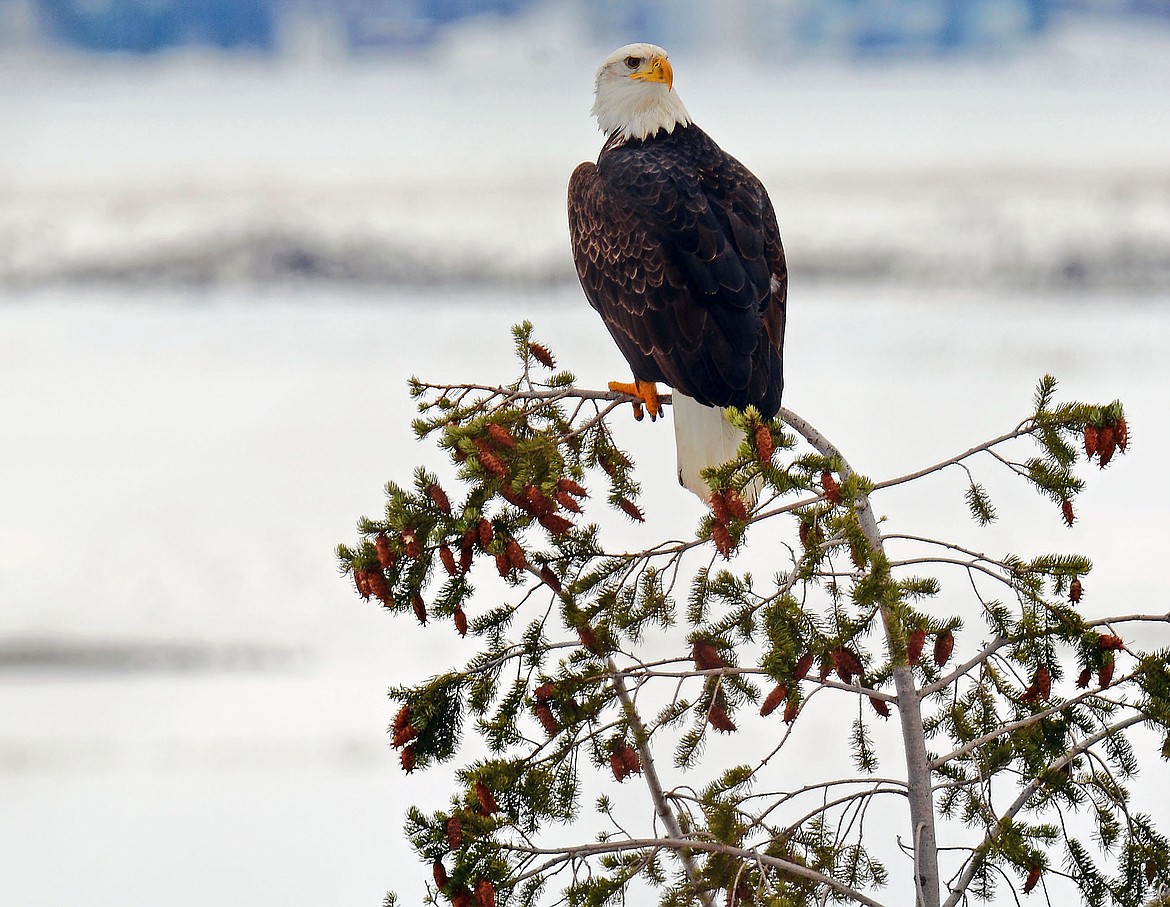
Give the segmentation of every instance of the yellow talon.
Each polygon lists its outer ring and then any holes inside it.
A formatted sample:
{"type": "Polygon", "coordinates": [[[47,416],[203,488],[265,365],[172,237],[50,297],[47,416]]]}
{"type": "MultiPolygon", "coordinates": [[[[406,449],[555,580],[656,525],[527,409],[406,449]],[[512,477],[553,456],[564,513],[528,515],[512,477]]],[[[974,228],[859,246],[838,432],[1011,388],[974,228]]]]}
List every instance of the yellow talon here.
{"type": "Polygon", "coordinates": [[[656,384],[635,379],[633,383],[626,383],[615,381],[609,382],[608,386],[610,391],[626,394],[637,399],[633,405],[635,418],[639,420],[642,418],[642,403],[653,421],[661,414],[661,405],[656,384]]]}

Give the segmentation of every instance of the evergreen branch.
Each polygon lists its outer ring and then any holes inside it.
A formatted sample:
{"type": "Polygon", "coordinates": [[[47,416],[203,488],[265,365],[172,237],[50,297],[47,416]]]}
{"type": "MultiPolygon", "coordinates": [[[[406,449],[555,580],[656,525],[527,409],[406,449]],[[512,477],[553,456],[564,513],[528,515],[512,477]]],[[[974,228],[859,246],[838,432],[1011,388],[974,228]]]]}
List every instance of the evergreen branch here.
{"type": "MultiPolygon", "coordinates": [[[[406,772],[450,757],[462,738],[463,712],[475,715],[501,757],[465,769],[460,781],[477,785],[452,802],[468,825],[466,847],[452,844],[449,815],[411,813],[409,835],[424,861],[435,862],[437,889],[459,907],[471,879],[496,885],[505,899],[533,907],[545,880],[572,871],[564,901],[608,905],[640,873],[655,887],[668,885],[659,858],[670,852],[682,865],[662,903],[713,907],[715,892],[726,888],[730,904],[772,884],[780,900],[837,899],[876,905],[857,889],[881,887],[887,870],[864,850],[870,806],[881,793],[906,797],[914,877],[917,907],[938,907],[941,893],[934,795],[941,816],[960,814],[986,838],[956,872],[948,906],[977,882],[983,895],[1005,869],[1040,873],[1044,845],[1060,836],[1054,825],[1009,825],[1019,810],[1074,809],[1090,798],[1107,848],[1129,829],[1120,879],[1140,874],[1157,835],[1117,800],[1137,762],[1123,729],[1142,721],[1170,727],[1170,673],[1151,655],[1131,674],[1111,683],[1115,654],[1129,652],[1112,626],[1129,621],[1170,623],[1170,615],[1134,614],[1085,622],[1074,608],[1044,599],[1045,587],[1078,602],[1088,559],[1063,555],[995,558],[948,541],[879,531],[870,496],[957,465],[968,476],[968,506],[986,523],[995,513],[969,462],[982,452],[1057,501],[1070,525],[1081,436],[1090,458],[1100,431],[1102,465],[1128,438],[1120,406],[1050,405],[1056,382],[1042,380],[1034,414],[1009,432],[920,470],[875,484],[854,472],[839,450],[808,422],[787,409],[767,423],[753,409],[726,414],[745,433],[737,459],[706,474],[716,492],[696,538],[668,539],[638,552],[606,553],[597,526],[574,523],[590,476],[607,472],[610,505],[639,520],[632,466],[606,424],[626,394],[576,389],[568,371],[534,378],[535,362],[556,368],[527,325],[514,330],[523,371],[511,385],[411,385],[425,419],[414,422],[419,438],[435,432],[469,491],[453,508],[434,473],[418,469],[413,492],[389,482],[386,520],[359,522],[362,545],[337,551],[363,597],[426,621],[425,592],[434,617],[449,618],[466,635],[472,558],[494,558],[508,589],[522,588],[519,603],[497,606],[470,624],[487,645],[440,689],[433,683],[398,690],[404,702],[393,730],[406,772]],[[907,780],[837,779],[788,792],[746,793],[791,738],[795,719],[823,689],[868,697],[882,718],[897,704],[907,780]],[[761,701],[755,677],[776,681],[760,712],[785,709],[779,744],[757,764],[735,765],[707,787],[665,790],[652,752],[673,734],[680,737],[678,760],[697,763],[713,730],[733,731],[744,703],[761,701]],[[654,837],[636,841],[601,797],[597,807],[610,821],[597,844],[545,850],[535,832],[578,816],[582,759],[601,769],[608,757],[617,782],[640,771],[654,808],[654,837]],[[719,555],[730,561],[752,525],[790,512],[800,519],[800,547],[780,541],[790,557],[763,595],[754,590],[751,574],[713,569],[719,555]],[[994,633],[976,654],[940,676],[952,653],[960,618],[918,610],[939,593],[946,566],[960,566],[994,633]],[[676,594],[702,545],[711,556],[691,585],[687,614],[693,656],[642,661],[638,653],[649,626],[675,624],[676,594]],[[1063,669],[1057,646],[1076,648],[1085,679],[1098,670],[1100,687],[1039,711],[1063,669]],[[997,820],[993,793],[1017,777],[1028,795],[997,820]],[[1043,457],[1013,463],[999,445],[1033,435],[1043,457]],[[725,496],[758,478],[766,491],[754,513],[725,496]],[[512,622],[532,610],[542,583],[553,590],[543,614],[513,637],[512,622]],[[983,599],[981,573],[1014,590],[1014,605],[983,599]],[[796,445],[780,422],[803,437],[813,450],[778,463],[771,453],[796,445]],[[557,613],[581,642],[558,642],[546,624],[557,613]],[[479,784],[492,784],[505,813],[492,820],[479,784]],[[924,721],[922,700],[946,692],[954,699],[924,721]],[[913,541],[912,557],[890,561],[885,545],[913,541]],[[664,693],[666,704],[648,726],[638,711],[664,693]],[[937,734],[953,751],[931,759],[925,740],[937,734]],[[1147,698],[1133,704],[1122,686],[1137,677],[1147,698]],[[1088,773],[1067,771],[1071,757],[1088,752],[1088,773]],[[926,633],[936,636],[933,663],[921,655],[926,633]],[[447,853],[455,859],[449,886],[441,863],[447,853]],[[904,571],[920,565],[941,565],[921,577],[904,571]],[[871,635],[881,621],[886,658],[871,635]],[[801,817],[778,829],[769,817],[801,817]],[[1136,715],[1104,727],[1122,709],[1136,715]],[[863,790],[832,790],[839,784],[866,784],[863,790]],[[528,733],[537,718],[547,737],[528,733]],[[703,686],[696,702],[682,697],[703,686]]],[[[859,698],[850,744],[861,770],[876,770],[878,754],[859,698]]],[[[1086,856],[1071,857],[1105,899],[1128,905],[1086,856]]]]}
{"type": "MultiPolygon", "coordinates": [[[[1105,688],[1099,687],[1084,692],[1072,698],[1013,722],[999,726],[995,730],[975,739],[945,755],[937,758],[931,762],[930,769],[934,771],[950,762],[967,754],[985,744],[1005,735],[1034,724],[1052,715],[1065,712],[1072,706],[1094,697],[1099,697],[1105,688]]],[[[1111,681],[1110,687],[1118,687],[1137,676],[1133,674],[1111,681]]]]}
{"type": "MultiPolygon", "coordinates": [[[[1024,807],[1036,792],[1045,782],[1041,775],[1027,784],[1015,800],[988,831],[983,841],[977,848],[942,907],[955,907],[963,897],[985,858],[987,852],[1003,832],[1006,827],[1010,827],[1010,822],[1024,807]]],[[[1144,720],[1144,715],[1135,715],[1104,728],[1099,732],[1073,746],[1063,755],[1047,766],[1047,771],[1058,771],[1084,752],[1101,741],[1144,720]]]]}
{"type": "MultiPolygon", "coordinates": [[[[464,394],[479,391],[489,394],[489,399],[498,397],[506,403],[518,401],[558,402],[567,399],[591,400],[625,402],[633,402],[635,398],[619,392],[584,389],[575,386],[538,390],[531,386],[529,390],[521,390],[516,387],[470,383],[444,384],[417,382],[416,386],[424,391],[439,392],[451,392],[457,390],[464,394]]],[[[661,395],[660,400],[668,405],[671,401],[671,395],[661,395]]]]}

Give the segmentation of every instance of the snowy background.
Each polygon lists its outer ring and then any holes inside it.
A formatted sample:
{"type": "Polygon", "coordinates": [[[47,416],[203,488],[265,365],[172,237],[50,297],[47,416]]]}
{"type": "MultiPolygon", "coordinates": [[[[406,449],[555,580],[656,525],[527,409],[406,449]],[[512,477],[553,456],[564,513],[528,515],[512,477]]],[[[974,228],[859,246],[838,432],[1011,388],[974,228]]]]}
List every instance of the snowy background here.
{"type": "MultiPolygon", "coordinates": [[[[404,478],[426,452],[411,441],[407,375],[456,380],[509,376],[509,325],[524,317],[588,386],[625,372],[619,356],[574,284],[562,198],[569,172],[601,145],[588,114],[592,73],[609,46],[582,44],[574,17],[540,12],[510,24],[470,22],[407,56],[300,62],[187,53],[152,58],[82,57],[15,48],[0,55],[0,902],[23,905],[376,904],[390,886],[416,904],[426,873],[400,838],[403,809],[446,800],[442,775],[403,778],[383,731],[393,714],[384,687],[456,662],[469,648],[444,626],[417,631],[362,602],[336,574],[333,545],[353,539],[356,516],[381,512],[383,482],[404,478]]],[[[792,268],[787,403],[827,432],[860,470],[878,479],[909,471],[1008,428],[1026,411],[1036,378],[1051,371],[1070,397],[1126,401],[1135,447],[1081,496],[1081,523],[1067,531],[1039,498],[999,502],[1012,526],[979,531],[965,521],[960,476],[878,503],[905,530],[954,526],[988,551],[1078,549],[1097,559],[1085,602],[1100,610],[1158,610],[1170,493],[1154,483],[1170,446],[1165,397],[1170,384],[1170,31],[1080,17],[1010,54],[881,61],[673,52],[677,87],[697,121],[766,181],[777,208],[792,268]]],[[[701,511],[663,472],[645,474],[646,540],[695,524],[701,511]]],[[[656,461],[669,429],[628,423],[620,431],[640,463],[656,461]]],[[[1148,791],[1170,790],[1167,769],[1147,755],[1148,791]]],[[[1167,821],[1170,808],[1164,793],[1144,801],[1167,821]]]]}

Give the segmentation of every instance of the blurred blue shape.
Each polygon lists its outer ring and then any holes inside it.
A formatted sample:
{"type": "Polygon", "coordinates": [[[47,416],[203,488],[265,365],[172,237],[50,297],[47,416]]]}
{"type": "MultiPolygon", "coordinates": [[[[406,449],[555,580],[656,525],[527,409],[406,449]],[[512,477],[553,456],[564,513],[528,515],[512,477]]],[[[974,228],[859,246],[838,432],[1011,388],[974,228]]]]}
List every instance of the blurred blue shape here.
{"type": "Polygon", "coordinates": [[[318,0],[317,12],[331,12],[342,21],[348,47],[352,50],[379,48],[391,49],[426,43],[436,37],[442,28],[476,15],[493,14],[506,17],[513,16],[534,5],[534,0],[318,0]]]}
{"type": "Polygon", "coordinates": [[[224,49],[272,50],[274,46],[274,18],[271,0],[112,0],[37,0],[38,13],[52,39],[84,51],[148,53],[182,45],[201,44],[224,49]]]}
{"type": "Polygon", "coordinates": [[[1059,0],[1058,6],[1066,9],[1089,12],[1102,15],[1170,18],[1170,3],[1165,0],[1059,0]]]}
{"type": "MultiPolygon", "coordinates": [[[[1079,12],[1101,17],[1170,17],[1170,0],[776,0],[570,0],[557,0],[562,9],[580,14],[594,43],[610,47],[632,40],[648,40],[676,50],[718,48],[732,42],[765,58],[793,48],[887,58],[1008,47],[1044,34],[1060,13],[1079,12]]],[[[488,14],[509,18],[553,0],[0,0],[0,13],[6,3],[21,2],[34,8],[42,37],[84,51],[150,53],[186,44],[264,52],[279,51],[282,25],[304,15],[343,36],[348,50],[392,50],[431,42],[445,29],[470,17],[488,14]]]]}
{"type": "Polygon", "coordinates": [[[352,51],[383,48],[400,48],[426,44],[433,40],[439,29],[439,23],[427,13],[425,0],[365,0],[365,2],[319,4],[333,9],[340,18],[347,48],[352,51]]]}
{"type": "Polygon", "coordinates": [[[504,15],[512,15],[529,4],[520,0],[425,0],[421,3],[423,14],[429,19],[438,23],[454,22],[474,15],[493,13],[504,15]]]}
{"type": "Polygon", "coordinates": [[[802,3],[793,32],[797,43],[810,47],[836,49],[864,56],[897,56],[945,53],[970,49],[999,47],[1039,35],[1049,26],[1057,0],[823,0],[802,3]]]}
{"type": "Polygon", "coordinates": [[[679,49],[696,46],[707,32],[707,19],[712,7],[726,9],[727,3],[717,5],[695,0],[641,0],[637,2],[622,0],[581,0],[593,41],[603,46],[617,46],[635,41],[644,41],[673,49],[679,49]]]}

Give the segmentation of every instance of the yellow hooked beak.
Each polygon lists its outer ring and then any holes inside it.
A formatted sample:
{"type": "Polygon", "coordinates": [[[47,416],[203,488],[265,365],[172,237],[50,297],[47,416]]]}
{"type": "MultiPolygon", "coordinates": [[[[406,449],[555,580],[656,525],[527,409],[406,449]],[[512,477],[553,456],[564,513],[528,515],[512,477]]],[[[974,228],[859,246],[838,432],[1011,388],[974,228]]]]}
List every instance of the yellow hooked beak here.
{"type": "Polygon", "coordinates": [[[673,69],[665,56],[654,56],[644,63],[642,67],[630,74],[629,78],[643,81],[664,83],[670,91],[673,84],[673,69]]]}

